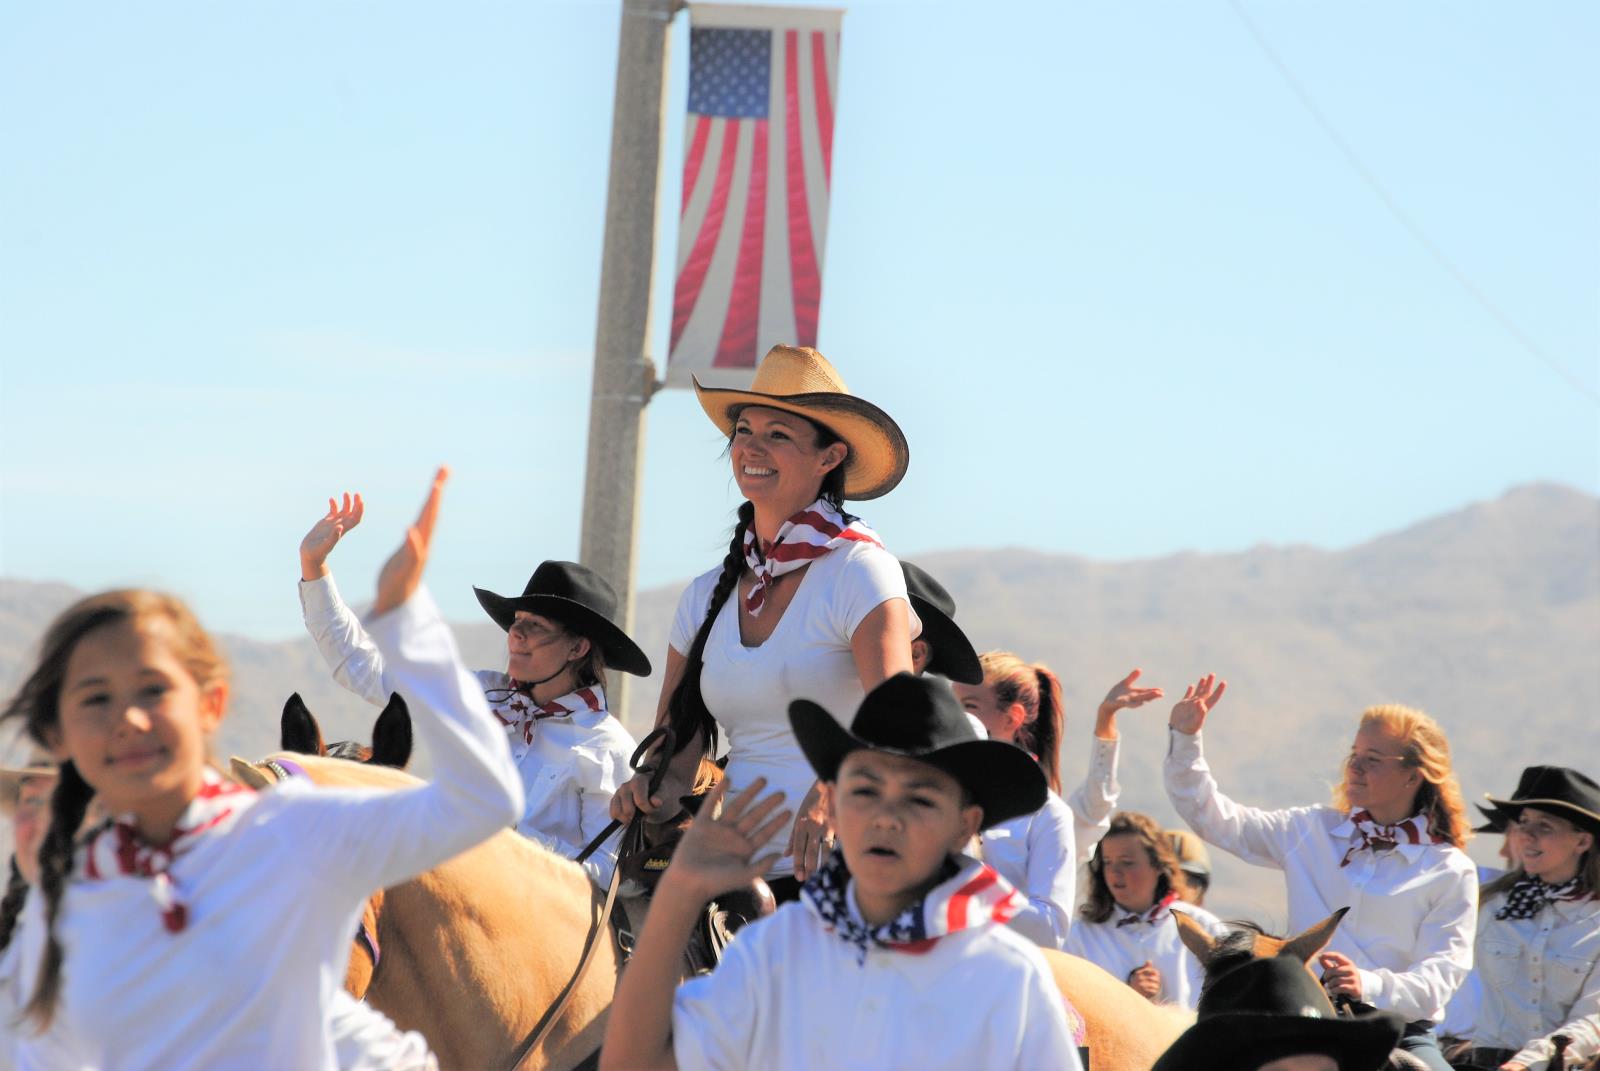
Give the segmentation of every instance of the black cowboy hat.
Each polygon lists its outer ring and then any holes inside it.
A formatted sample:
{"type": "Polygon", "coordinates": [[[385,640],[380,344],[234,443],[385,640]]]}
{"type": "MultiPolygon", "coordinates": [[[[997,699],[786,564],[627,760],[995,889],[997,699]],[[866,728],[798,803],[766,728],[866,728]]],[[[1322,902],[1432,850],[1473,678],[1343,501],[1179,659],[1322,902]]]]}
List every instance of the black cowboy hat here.
{"type": "MultiPolygon", "coordinates": [[[[1477,803],[1473,804],[1487,820],[1486,824],[1474,828],[1472,832],[1483,833],[1504,834],[1513,816],[1506,813],[1499,806],[1477,803]]],[[[1519,798],[1525,794],[1532,781],[1544,767],[1533,766],[1524,768],[1520,776],[1512,798],[1519,798]]]]}
{"type": "Polygon", "coordinates": [[[1229,970],[1213,981],[1200,1001],[1196,1021],[1158,1060],[1151,1071],[1254,1071],[1262,1064],[1294,1054],[1324,1054],[1336,1060],[1341,1071],[1375,1071],[1384,1065],[1404,1030],[1404,1020],[1393,1012],[1377,1012],[1353,1018],[1338,1018],[1321,987],[1302,964],[1292,956],[1254,960],[1229,970]]]}
{"type": "Polygon", "coordinates": [[[923,625],[919,638],[929,643],[932,653],[927,670],[963,684],[978,685],[983,683],[984,673],[979,657],[972,644],[953,620],[956,609],[955,600],[942,585],[924,570],[910,562],[902,560],[901,565],[911,605],[923,625]]]}
{"type": "Polygon", "coordinates": [[[850,752],[866,749],[912,758],[949,773],[984,811],[981,829],[1037,810],[1045,804],[1048,791],[1044,775],[1036,761],[1022,749],[1005,742],[979,739],[950,689],[941,682],[903,672],[888,678],[866,695],[848,731],[822,706],[803,698],[789,704],[789,721],[803,752],[821,781],[835,782],[841,763],[850,752]]]}
{"type": "Polygon", "coordinates": [[[617,596],[611,584],[593,570],[577,563],[562,561],[545,561],[536,569],[520,597],[512,599],[474,586],[478,600],[489,615],[503,629],[509,631],[518,610],[549,618],[587,639],[599,648],[608,667],[641,676],[651,674],[651,664],[642,650],[614,621],[617,610],[617,596]]]}
{"type": "Polygon", "coordinates": [[[1527,780],[1519,785],[1514,798],[1508,800],[1485,796],[1509,820],[1514,820],[1527,805],[1559,814],[1581,828],[1600,837],[1600,786],[1591,778],[1570,768],[1555,766],[1529,767],[1527,780]]]}

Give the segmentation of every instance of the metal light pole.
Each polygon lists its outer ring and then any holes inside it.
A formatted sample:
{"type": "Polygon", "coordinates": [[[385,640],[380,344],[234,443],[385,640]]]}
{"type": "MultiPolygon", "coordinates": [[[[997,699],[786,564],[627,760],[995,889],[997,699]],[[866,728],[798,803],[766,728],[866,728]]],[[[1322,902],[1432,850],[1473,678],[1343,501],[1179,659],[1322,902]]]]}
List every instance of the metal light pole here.
{"type": "MultiPolygon", "coordinates": [[[[667,59],[667,35],[672,17],[684,6],[683,0],[623,0],[620,32],[583,509],[580,560],[608,579],[617,588],[624,630],[633,627],[638,491],[644,436],[644,409],[656,387],[655,366],[647,355],[667,59]]],[[[608,706],[620,716],[626,711],[628,676],[617,674],[608,706]]]]}

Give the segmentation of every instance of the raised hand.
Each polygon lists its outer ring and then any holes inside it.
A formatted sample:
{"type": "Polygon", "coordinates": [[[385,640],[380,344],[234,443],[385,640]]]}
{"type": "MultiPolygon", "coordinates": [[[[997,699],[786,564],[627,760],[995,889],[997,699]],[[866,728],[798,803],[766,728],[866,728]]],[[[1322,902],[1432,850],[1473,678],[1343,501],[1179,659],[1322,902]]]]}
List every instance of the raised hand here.
{"type": "Polygon", "coordinates": [[[359,493],[344,492],[342,502],[331,497],[328,501],[329,508],[326,515],[319,519],[303,539],[300,548],[303,581],[315,581],[327,575],[326,559],[343,535],[359,524],[364,512],[364,504],[359,493]]]}
{"type": "Polygon", "coordinates": [[[1094,734],[1101,739],[1117,739],[1116,715],[1120,710],[1137,708],[1164,696],[1162,688],[1138,688],[1135,683],[1143,671],[1136,667],[1129,674],[1110,689],[1097,710],[1094,734]]]}
{"type": "Polygon", "coordinates": [[[1186,689],[1184,696],[1174,707],[1169,720],[1170,727],[1189,736],[1200,731],[1210,710],[1214,708],[1225,692],[1226,682],[1217,680],[1215,674],[1209,674],[1186,689]]]}
{"type": "Polygon", "coordinates": [[[373,612],[376,616],[402,605],[417,589],[427,562],[445,484],[449,476],[449,468],[442,466],[436,472],[429,494],[415,522],[408,529],[401,545],[380,570],[373,612]]]}
{"type": "Polygon", "coordinates": [[[788,823],[792,812],[778,809],[784,798],[782,791],[761,796],[767,780],[759,777],[729,802],[723,803],[728,786],[726,779],[717,785],[702,804],[693,823],[675,849],[672,861],[661,881],[702,902],[747,883],[765,873],[779,856],[773,852],[756,859],[755,855],[788,823]]]}

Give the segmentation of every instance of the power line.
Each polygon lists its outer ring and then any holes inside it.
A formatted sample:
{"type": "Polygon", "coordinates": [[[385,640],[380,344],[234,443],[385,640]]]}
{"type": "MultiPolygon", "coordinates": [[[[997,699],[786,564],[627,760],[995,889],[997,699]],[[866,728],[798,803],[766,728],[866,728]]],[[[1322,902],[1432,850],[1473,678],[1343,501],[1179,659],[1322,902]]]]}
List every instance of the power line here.
{"type": "Polygon", "coordinates": [[[1600,394],[1546,352],[1506,313],[1469,279],[1402,207],[1331,122],[1236,0],[1229,0],[1229,4],[1254,41],[1307,111],[1351,166],[1395,219],[1447,274],[1453,278],[1488,316],[1495,321],[1529,354],[1566,382],[1569,387],[1596,407],[1600,407],[1600,394]]]}

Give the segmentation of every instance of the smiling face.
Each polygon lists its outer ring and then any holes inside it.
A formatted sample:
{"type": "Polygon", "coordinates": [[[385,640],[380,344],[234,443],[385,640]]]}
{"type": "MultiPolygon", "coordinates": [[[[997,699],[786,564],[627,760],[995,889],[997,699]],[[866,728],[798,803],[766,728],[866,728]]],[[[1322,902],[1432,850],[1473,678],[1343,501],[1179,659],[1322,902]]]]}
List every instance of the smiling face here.
{"type": "Polygon", "coordinates": [[[147,836],[161,840],[200,788],[209,738],[221,720],[228,690],[223,681],[201,686],[173,652],[170,624],[156,617],[140,623],[124,621],[94,629],[79,640],[66,661],[54,744],[61,758],[71,760],[109,813],[134,812],[147,836]]]}
{"type": "Polygon", "coordinates": [[[553,675],[559,675],[564,668],[575,666],[589,650],[589,641],[566,630],[562,625],[548,618],[523,611],[517,611],[507,635],[508,659],[508,675],[520,682],[554,681],[553,675]]]}
{"type": "Polygon", "coordinates": [[[981,825],[982,808],[964,802],[964,793],[954,777],[930,765],[909,758],[860,749],[848,755],[841,765],[837,781],[828,786],[829,807],[842,853],[856,883],[857,903],[864,917],[873,924],[885,923],[929,890],[938,881],[945,858],[964,849],[981,825]]]}
{"type": "Polygon", "coordinates": [[[1417,794],[1423,783],[1421,775],[1405,756],[1405,742],[1400,736],[1381,724],[1374,722],[1363,726],[1358,732],[1345,764],[1344,779],[1345,796],[1352,808],[1368,810],[1379,823],[1392,824],[1414,815],[1417,794]]]}
{"type": "Polygon", "coordinates": [[[787,516],[816,501],[826,474],[844,463],[849,450],[841,441],[820,447],[817,427],[807,419],[782,410],[750,405],[740,411],[729,450],[734,477],[741,493],[759,507],[772,507],[787,516]]]}
{"type": "Polygon", "coordinates": [[[1157,891],[1162,873],[1144,843],[1134,834],[1112,834],[1103,838],[1099,846],[1102,874],[1113,899],[1120,908],[1131,912],[1144,912],[1155,904],[1157,891]]]}
{"type": "Polygon", "coordinates": [[[1514,841],[1513,851],[1518,854],[1524,872],[1549,884],[1561,884],[1576,876],[1583,861],[1584,853],[1594,849],[1595,835],[1582,829],[1558,813],[1525,806],[1518,817],[1508,828],[1508,839],[1514,841]]]}

